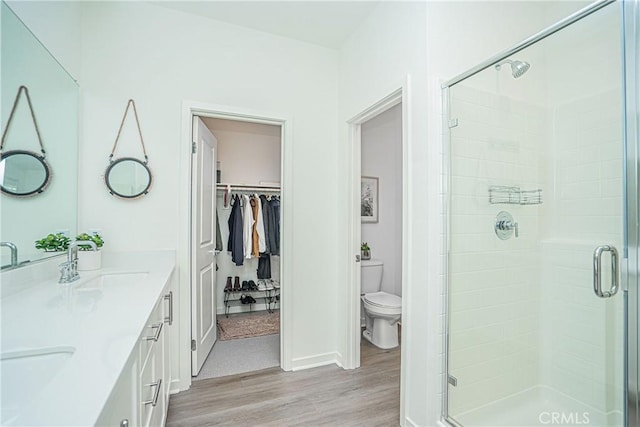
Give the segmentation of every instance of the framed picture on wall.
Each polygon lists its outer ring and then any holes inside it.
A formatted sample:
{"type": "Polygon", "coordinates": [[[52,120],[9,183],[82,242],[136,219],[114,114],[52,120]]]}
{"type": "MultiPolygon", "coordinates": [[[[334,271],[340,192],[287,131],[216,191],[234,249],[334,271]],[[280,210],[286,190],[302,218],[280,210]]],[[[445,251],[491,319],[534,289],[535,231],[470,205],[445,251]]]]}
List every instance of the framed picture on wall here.
{"type": "Polygon", "coordinates": [[[378,206],[379,202],[378,193],[378,177],[369,177],[363,176],[361,179],[361,222],[366,223],[378,223],[378,206]]]}

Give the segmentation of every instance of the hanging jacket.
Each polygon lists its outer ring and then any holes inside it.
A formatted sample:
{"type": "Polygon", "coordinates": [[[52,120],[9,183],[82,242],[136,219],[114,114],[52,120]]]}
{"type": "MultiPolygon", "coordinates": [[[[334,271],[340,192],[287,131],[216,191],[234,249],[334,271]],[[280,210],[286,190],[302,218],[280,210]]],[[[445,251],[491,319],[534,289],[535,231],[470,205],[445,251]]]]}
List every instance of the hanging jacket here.
{"type": "Polygon", "coordinates": [[[257,279],[269,279],[271,278],[270,255],[266,254],[260,254],[257,271],[257,279]]]}
{"type": "Polygon", "coordinates": [[[257,208],[256,221],[256,229],[258,236],[258,253],[264,253],[266,249],[265,231],[264,224],[262,205],[260,198],[256,195],[254,199],[256,203],[257,208]]]}
{"type": "Polygon", "coordinates": [[[215,250],[219,252],[223,251],[223,246],[220,226],[218,213],[216,208],[216,239],[215,250]]]}
{"type": "Polygon", "coordinates": [[[261,195],[260,198],[262,208],[265,242],[264,253],[270,253],[269,239],[269,235],[270,231],[272,210],[268,201],[265,195],[261,195]]]}
{"type": "Polygon", "coordinates": [[[253,222],[254,224],[252,207],[251,206],[249,196],[245,195],[242,196],[243,202],[243,228],[242,226],[243,239],[244,257],[248,259],[252,258],[253,234],[253,222]]]}
{"type": "Polygon", "coordinates": [[[233,262],[238,266],[243,265],[244,260],[243,241],[243,225],[242,210],[240,200],[240,198],[236,196],[228,222],[229,226],[229,232],[228,249],[231,253],[233,262]]]}
{"type": "Polygon", "coordinates": [[[271,211],[269,219],[270,223],[269,228],[268,238],[269,242],[268,244],[270,251],[269,253],[272,255],[280,255],[280,202],[277,198],[273,197],[268,203],[271,211]]]}

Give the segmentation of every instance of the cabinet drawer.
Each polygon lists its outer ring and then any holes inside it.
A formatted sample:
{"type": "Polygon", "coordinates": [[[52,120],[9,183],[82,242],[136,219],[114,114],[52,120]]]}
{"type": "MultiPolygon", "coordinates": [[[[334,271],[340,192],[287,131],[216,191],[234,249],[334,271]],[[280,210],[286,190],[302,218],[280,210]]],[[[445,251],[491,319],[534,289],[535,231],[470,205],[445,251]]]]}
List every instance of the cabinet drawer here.
{"type": "Polygon", "coordinates": [[[156,352],[151,352],[140,374],[140,391],[139,395],[140,399],[139,405],[140,425],[144,427],[149,426],[153,416],[153,413],[157,407],[161,406],[161,397],[164,386],[161,376],[162,372],[161,368],[158,363],[156,352]]]}
{"type": "Polygon", "coordinates": [[[159,342],[163,333],[164,326],[162,300],[155,306],[155,307],[149,319],[141,337],[139,346],[141,351],[139,352],[141,364],[144,364],[152,350],[159,342]]]}

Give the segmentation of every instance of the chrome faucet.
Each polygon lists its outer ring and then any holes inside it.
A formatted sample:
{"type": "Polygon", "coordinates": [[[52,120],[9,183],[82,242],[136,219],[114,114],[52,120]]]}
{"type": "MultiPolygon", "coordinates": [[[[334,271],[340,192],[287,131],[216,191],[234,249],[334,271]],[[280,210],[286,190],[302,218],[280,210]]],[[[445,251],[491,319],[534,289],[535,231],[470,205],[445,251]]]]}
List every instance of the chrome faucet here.
{"type": "Polygon", "coordinates": [[[11,261],[10,265],[6,266],[2,266],[5,267],[14,267],[18,266],[18,249],[16,245],[11,242],[0,242],[0,247],[7,247],[10,249],[11,253],[11,261]]]}
{"type": "Polygon", "coordinates": [[[96,244],[92,241],[79,241],[75,241],[70,243],[67,250],[67,261],[59,265],[61,276],[58,283],[63,284],[70,283],[79,279],[80,277],[77,269],[78,255],[78,250],[79,246],[90,246],[94,252],[97,248],[96,244]]]}

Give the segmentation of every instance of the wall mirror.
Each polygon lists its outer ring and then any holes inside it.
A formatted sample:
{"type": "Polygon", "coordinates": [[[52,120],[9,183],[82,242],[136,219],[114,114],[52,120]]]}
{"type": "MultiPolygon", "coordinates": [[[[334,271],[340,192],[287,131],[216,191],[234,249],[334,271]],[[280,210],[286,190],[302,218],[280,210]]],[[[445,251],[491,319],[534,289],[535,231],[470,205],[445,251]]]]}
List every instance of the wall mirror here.
{"type": "Polygon", "coordinates": [[[0,189],[5,194],[21,197],[36,195],[43,192],[50,182],[51,176],[51,171],[44,157],[33,152],[20,150],[15,150],[3,153],[0,162],[0,189]]]}
{"type": "MultiPolygon", "coordinates": [[[[1,127],[7,124],[19,87],[27,86],[37,119],[37,124],[46,150],[46,163],[49,168],[43,168],[39,153],[40,145],[27,102],[23,99],[17,106],[10,130],[8,151],[4,152],[0,168],[4,168],[1,182],[3,189],[0,199],[0,232],[2,242],[9,242],[17,247],[18,257],[16,264],[20,265],[60,254],[36,250],[34,242],[50,233],[63,231],[73,238],[77,232],[78,100],[79,88],[75,81],[21,21],[8,5],[2,2],[0,17],[0,79],[1,127]],[[37,197],[14,197],[10,192],[26,195],[33,193],[37,197]]],[[[11,250],[3,244],[0,248],[0,267],[12,268],[11,250]]]]}
{"type": "Polygon", "coordinates": [[[147,165],[139,159],[126,157],[115,160],[108,167],[105,174],[105,182],[111,194],[120,197],[130,199],[140,197],[148,193],[151,186],[152,178],[151,172],[147,165]]]}
{"type": "Polygon", "coordinates": [[[105,183],[110,194],[125,199],[134,199],[139,198],[147,194],[151,188],[152,180],[152,173],[148,166],[148,156],[144,142],[137,111],[135,101],[132,99],[129,99],[109,158],[109,164],[104,175],[105,183]],[[130,107],[133,111],[139,139],[144,157],[144,161],[133,157],[114,158],[130,107]]]}

